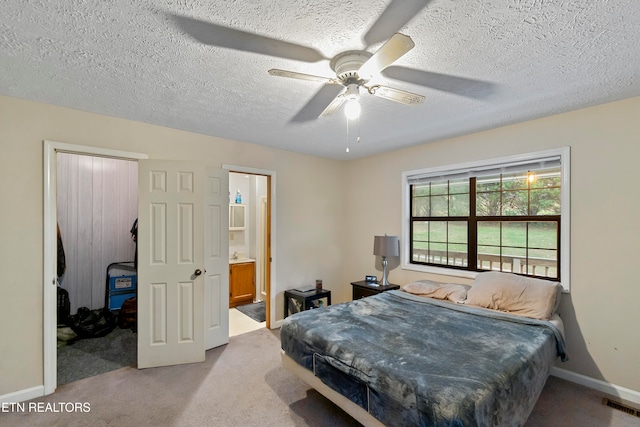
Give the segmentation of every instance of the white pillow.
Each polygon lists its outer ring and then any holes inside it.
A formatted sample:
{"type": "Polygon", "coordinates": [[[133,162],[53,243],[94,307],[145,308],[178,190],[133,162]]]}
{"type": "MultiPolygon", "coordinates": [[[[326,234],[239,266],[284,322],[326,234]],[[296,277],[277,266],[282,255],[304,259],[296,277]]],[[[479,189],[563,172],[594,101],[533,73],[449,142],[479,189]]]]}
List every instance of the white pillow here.
{"type": "Polygon", "coordinates": [[[516,275],[511,273],[495,272],[484,272],[477,275],[471,287],[468,291],[465,304],[503,311],[518,315],[544,320],[548,320],[558,307],[560,301],[562,288],[559,282],[555,282],[516,275]]]}
{"type": "Polygon", "coordinates": [[[467,297],[467,291],[470,287],[466,285],[458,284],[448,284],[427,280],[420,280],[403,285],[403,291],[413,294],[436,299],[447,300],[458,303],[462,303],[467,297]]]}

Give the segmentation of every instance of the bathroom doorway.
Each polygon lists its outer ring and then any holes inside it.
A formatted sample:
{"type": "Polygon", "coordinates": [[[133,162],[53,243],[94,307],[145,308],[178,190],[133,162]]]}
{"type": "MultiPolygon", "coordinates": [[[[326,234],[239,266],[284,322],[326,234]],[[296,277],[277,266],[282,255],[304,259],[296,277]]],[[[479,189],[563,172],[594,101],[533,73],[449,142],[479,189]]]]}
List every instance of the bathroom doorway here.
{"type": "Polygon", "coordinates": [[[242,170],[232,167],[229,174],[229,195],[230,217],[229,245],[230,265],[230,313],[229,317],[230,335],[235,335],[263,327],[269,328],[271,321],[271,307],[275,307],[270,291],[272,260],[272,243],[271,239],[273,206],[271,201],[273,175],[262,171],[242,170]]]}

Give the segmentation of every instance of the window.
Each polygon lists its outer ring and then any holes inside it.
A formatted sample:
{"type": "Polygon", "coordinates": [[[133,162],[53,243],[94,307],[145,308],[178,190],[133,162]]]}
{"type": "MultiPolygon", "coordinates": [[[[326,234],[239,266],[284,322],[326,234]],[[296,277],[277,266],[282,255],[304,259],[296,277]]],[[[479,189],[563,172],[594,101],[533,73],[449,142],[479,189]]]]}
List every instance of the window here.
{"type": "Polygon", "coordinates": [[[405,192],[404,250],[403,267],[415,270],[472,277],[480,271],[502,271],[561,281],[568,291],[568,242],[569,198],[569,148],[562,149],[467,164],[408,172],[403,173],[405,192]]]}

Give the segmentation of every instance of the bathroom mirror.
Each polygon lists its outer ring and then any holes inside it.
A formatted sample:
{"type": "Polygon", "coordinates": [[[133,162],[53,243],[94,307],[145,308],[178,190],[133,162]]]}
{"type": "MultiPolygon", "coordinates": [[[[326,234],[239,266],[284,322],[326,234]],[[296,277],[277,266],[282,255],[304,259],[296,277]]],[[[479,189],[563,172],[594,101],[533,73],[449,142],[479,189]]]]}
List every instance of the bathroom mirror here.
{"type": "Polygon", "coordinates": [[[241,204],[229,204],[229,230],[245,230],[245,205],[241,204]]]}

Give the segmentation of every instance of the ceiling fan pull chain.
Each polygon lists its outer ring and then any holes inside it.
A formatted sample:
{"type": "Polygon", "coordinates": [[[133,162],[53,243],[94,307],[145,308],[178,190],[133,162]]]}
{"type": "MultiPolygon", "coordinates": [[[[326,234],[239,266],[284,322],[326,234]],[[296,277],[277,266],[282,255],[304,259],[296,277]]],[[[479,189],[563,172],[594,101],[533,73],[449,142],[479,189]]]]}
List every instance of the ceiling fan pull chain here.
{"type": "Polygon", "coordinates": [[[346,152],[349,153],[349,121],[351,120],[347,119],[346,121],[347,125],[346,146],[346,152]]]}

